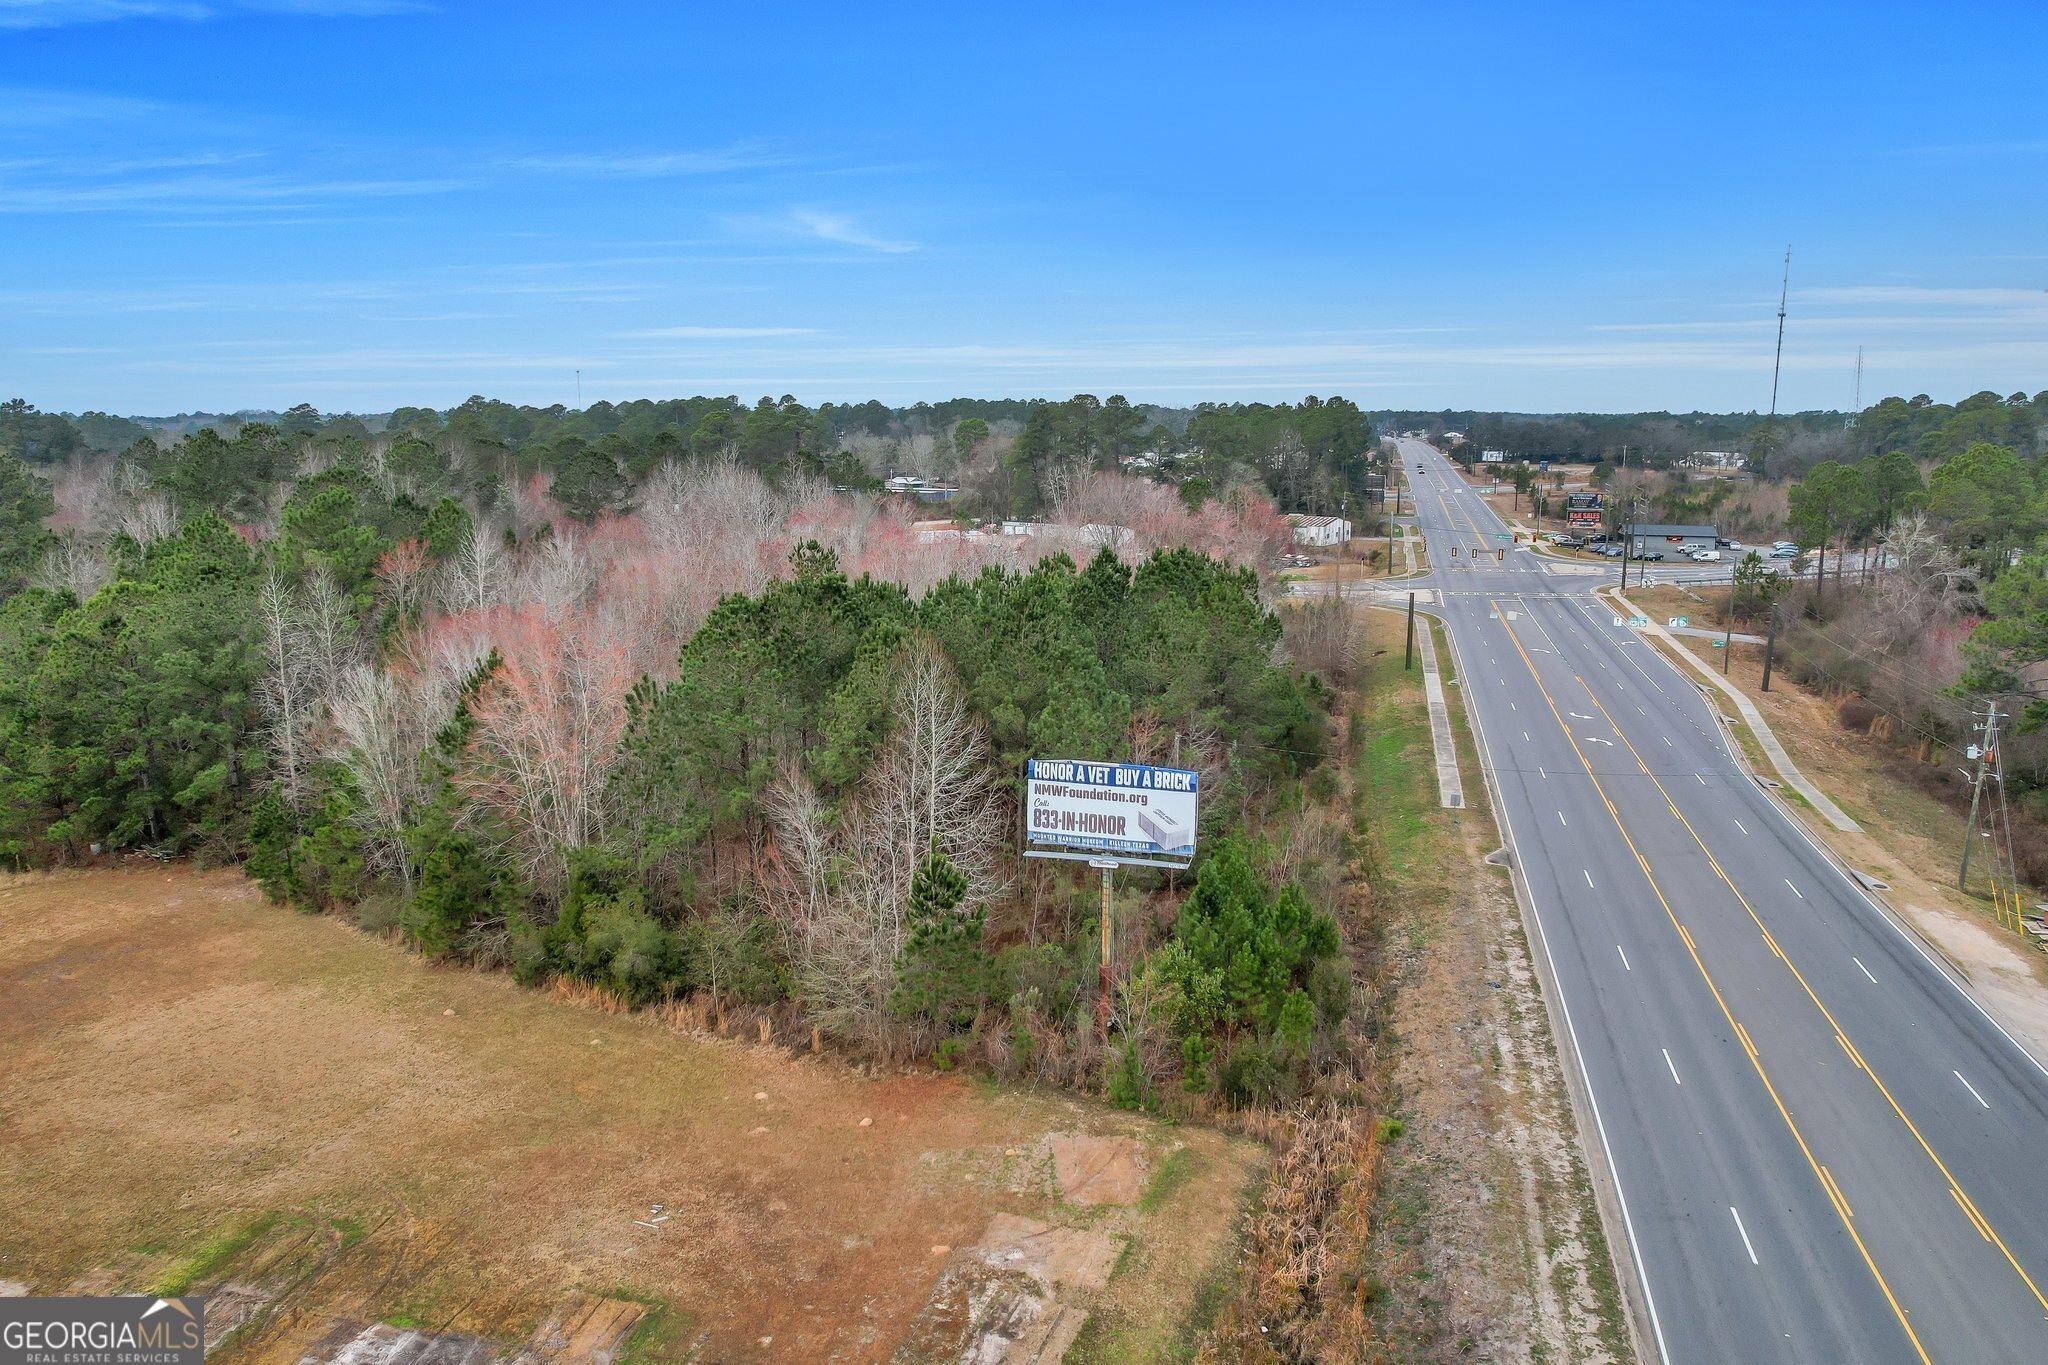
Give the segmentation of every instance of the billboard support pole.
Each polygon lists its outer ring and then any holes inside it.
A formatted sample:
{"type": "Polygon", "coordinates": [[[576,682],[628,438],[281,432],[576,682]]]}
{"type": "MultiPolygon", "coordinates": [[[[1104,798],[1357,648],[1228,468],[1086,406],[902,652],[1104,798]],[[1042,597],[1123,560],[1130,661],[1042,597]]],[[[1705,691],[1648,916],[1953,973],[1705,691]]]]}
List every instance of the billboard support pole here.
{"type": "Polygon", "coordinates": [[[1111,964],[1112,928],[1111,924],[1112,884],[1116,862],[1105,860],[1101,865],[1102,890],[1101,899],[1101,960],[1099,972],[1099,994],[1096,1013],[1098,1030],[1106,1046],[1108,1039],[1108,1028],[1111,1010],[1112,971],[1111,964]]]}

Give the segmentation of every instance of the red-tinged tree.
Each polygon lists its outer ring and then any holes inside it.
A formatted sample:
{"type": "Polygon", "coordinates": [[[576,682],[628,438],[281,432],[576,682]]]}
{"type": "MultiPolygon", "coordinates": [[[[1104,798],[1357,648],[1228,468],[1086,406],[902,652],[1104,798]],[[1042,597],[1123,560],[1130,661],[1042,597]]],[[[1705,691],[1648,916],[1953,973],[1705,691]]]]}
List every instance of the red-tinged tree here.
{"type": "Polygon", "coordinates": [[[504,616],[495,642],[503,662],[481,688],[470,710],[473,720],[468,757],[458,778],[472,803],[510,831],[513,847],[508,851],[528,878],[546,888],[562,885],[569,853],[592,842],[604,824],[605,783],[625,721],[625,699],[634,679],[624,650],[588,611],[553,612],[531,605],[504,616]]]}
{"type": "Polygon", "coordinates": [[[423,540],[410,539],[400,543],[380,556],[376,563],[375,573],[384,597],[397,612],[399,619],[409,621],[416,619],[425,600],[434,565],[423,540]]]}

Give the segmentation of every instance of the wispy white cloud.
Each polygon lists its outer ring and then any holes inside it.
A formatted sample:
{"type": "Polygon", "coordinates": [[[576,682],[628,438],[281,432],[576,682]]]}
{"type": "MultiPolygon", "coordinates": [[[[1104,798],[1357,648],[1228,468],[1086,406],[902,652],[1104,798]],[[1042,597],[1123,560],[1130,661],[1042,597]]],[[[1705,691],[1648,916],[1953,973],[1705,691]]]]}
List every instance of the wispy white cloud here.
{"type": "Polygon", "coordinates": [[[790,337],[813,334],[816,329],[796,327],[756,326],[709,326],[685,325],[623,332],[615,334],[623,338],[722,338],[726,339],[790,337]]]}
{"type": "Polygon", "coordinates": [[[458,179],[303,179],[279,176],[229,176],[198,174],[137,179],[117,178],[97,182],[79,174],[47,178],[40,183],[10,183],[0,177],[0,213],[90,212],[141,209],[214,212],[235,206],[300,207],[313,203],[440,194],[466,188],[471,182],[458,179]]]}
{"type": "Polygon", "coordinates": [[[1848,303],[1881,303],[1934,306],[2018,307],[2048,310],[2048,290],[2006,287],[1935,287],[1900,285],[1864,285],[1844,287],[1819,287],[1796,291],[1794,297],[1848,303]]]}
{"type": "Polygon", "coordinates": [[[920,250],[920,244],[914,241],[881,237],[862,227],[849,215],[808,209],[797,209],[788,214],[788,225],[800,234],[828,242],[886,254],[904,254],[920,250]]]}
{"type": "Polygon", "coordinates": [[[262,13],[319,17],[373,17],[419,11],[429,7],[413,0],[0,0],[0,29],[52,28],[140,19],[198,22],[236,13],[262,13]]]}
{"type": "Polygon", "coordinates": [[[793,158],[788,152],[769,144],[747,142],[723,148],[644,153],[608,152],[518,156],[505,163],[513,169],[591,177],[639,178],[683,177],[772,168],[789,164],[793,158]]]}

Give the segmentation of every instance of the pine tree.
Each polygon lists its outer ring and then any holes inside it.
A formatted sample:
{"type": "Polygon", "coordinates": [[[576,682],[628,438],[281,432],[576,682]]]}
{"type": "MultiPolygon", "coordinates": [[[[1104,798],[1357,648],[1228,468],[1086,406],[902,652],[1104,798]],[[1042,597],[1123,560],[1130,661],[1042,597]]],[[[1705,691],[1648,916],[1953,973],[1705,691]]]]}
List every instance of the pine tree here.
{"type": "Polygon", "coordinates": [[[969,880],[950,862],[935,840],[913,879],[905,917],[907,942],[897,965],[897,984],[890,1003],[898,1016],[912,1023],[927,1022],[948,1030],[970,1026],[987,998],[988,962],[981,949],[985,918],[983,906],[964,906],[969,880]]]}

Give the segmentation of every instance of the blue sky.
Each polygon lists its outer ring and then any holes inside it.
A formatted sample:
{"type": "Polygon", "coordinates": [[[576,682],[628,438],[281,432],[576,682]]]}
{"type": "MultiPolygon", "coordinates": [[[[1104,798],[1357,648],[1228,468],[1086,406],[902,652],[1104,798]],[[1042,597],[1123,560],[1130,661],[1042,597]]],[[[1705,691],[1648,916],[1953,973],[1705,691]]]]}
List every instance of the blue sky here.
{"type": "Polygon", "coordinates": [[[420,4],[351,0],[0,0],[0,387],[47,408],[148,413],[314,403],[324,410],[455,404],[473,392],[541,404],[595,398],[792,392],[806,401],[1123,393],[1165,403],[1343,393],[1370,407],[1762,409],[1767,403],[1781,255],[1794,247],[1782,408],[1847,407],[1862,345],[1865,396],[2048,388],[2048,110],[2038,90],[2048,8],[2033,4],[1356,4],[1344,6],[889,6],[420,4]]]}

